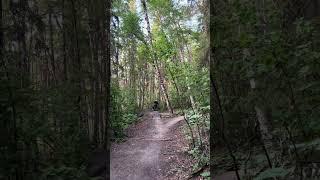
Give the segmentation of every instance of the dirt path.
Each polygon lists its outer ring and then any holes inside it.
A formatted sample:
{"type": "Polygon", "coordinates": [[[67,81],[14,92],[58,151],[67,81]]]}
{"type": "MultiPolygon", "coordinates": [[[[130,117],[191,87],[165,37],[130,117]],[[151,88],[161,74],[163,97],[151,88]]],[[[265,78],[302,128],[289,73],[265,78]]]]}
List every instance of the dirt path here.
{"type": "MultiPolygon", "coordinates": [[[[165,155],[170,154],[168,146],[171,144],[177,144],[174,139],[175,129],[182,126],[183,122],[183,117],[165,118],[160,118],[160,114],[157,112],[150,112],[145,115],[143,120],[132,127],[128,131],[129,138],[125,142],[117,144],[118,143],[113,143],[111,149],[111,180],[147,180],[168,179],[166,172],[170,162],[165,155]]],[[[176,153],[174,155],[176,158],[180,155],[176,153]]]]}

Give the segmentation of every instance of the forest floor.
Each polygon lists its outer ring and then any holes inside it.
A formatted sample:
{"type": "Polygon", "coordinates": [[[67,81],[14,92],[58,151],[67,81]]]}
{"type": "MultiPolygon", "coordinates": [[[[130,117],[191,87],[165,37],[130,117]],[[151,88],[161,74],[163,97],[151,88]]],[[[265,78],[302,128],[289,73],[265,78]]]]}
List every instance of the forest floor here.
{"type": "MultiPolygon", "coordinates": [[[[111,148],[111,180],[158,180],[169,179],[167,180],[187,179],[192,173],[192,165],[194,161],[191,156],[187,154],[188,148],[188,142],[182,130],[185,123],[182,116],[174,117],[172,115],[165,113],[151,112],[147,112],[140,121],[128,128],[127,131],[128,138],[124,142],[118,143],[112,143],[111,148]]],[[[192,178],[196,180],[201,178],[192,178]]]]}

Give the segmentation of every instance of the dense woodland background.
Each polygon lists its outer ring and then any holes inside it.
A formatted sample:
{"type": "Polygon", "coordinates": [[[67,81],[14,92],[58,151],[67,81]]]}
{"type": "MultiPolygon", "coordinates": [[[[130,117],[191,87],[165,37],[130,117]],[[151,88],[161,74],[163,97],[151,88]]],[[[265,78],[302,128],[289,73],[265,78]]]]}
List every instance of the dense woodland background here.
{"type": "MultiPolygon", "coordinates": [[[[112,1],[98,0],[1,0],[0,33],[0,64],[0,179],[89,179],[88,166],[92,152],[101,151],[108,155],[110,141],[120,141],[126,137],[125,129],[131,124],[139,120],[139,114],[150,108],[156,99],[160,102],[161,110],[184,115],[186,124],[185,133],[190,142],[189,154],[197,160],[193,171],[200,172],[211,164],[211,177],[231,170],[238,179],[265,179],[269,178],[288,179],[320,179],[319,131],[320,103],[319,0],[227,0],[189,0],[184,2],[172,0],[116,0],[112,1]],[[208,142],[209,118],[210,122],[210,164],[208,142]]],[[[108,174],[108,158],[103,163],[108,174]]],[[[209,178],[207,173],[201,175],[209,178]]]]}
{"type": "Polygon", "coordinates": [[[235,171],[238,175],[238,179],[266,179],[270,178],[287,179],[319,179],[319,129],[320,72],[319,49],[319,17],[320,9],[318,0],[290,0],[286,1],[270,0],[257,0],[253,1],[239,0],[222,1],[215,0],[210,2],[211,10],[210,24],[211,52],[210,80],[212,85],[211,102],[212,123],[211,128],[211,158],[212,174],[217,174],[221,168],[235,171]]]}
{"type": "Polygon", "coordinates": [[[113,65],[111,90],[112,106],[111,120],[112,140],[121,141],[127,136],[126,127],[139,121],[141,116],[153,106],[154,101],[158,101],[160,105],[160,112],[168,112],[184,116],[185,124],[185,135],[189,142],[188,154],[194,158],[196,163],[192,167],[195,171],[209,165],[209,109],[210,92],[209,77],[209,60],[208,15],[209,11],[207,1],[203,0],[197,1],[163,0],[130,0],[126,1],[116,0],[113,3],[113,16],[111,25],[112,33],[112,65],[113,65]]]}
{"type": "Polygon", "coordinates": [[[19,180],[34,179],[88,179],[85,169],[90,153],[96,149],[103,149],[108,152],[108,133],[107,128],[109,124],[110,74],[110,32],[111,2],[99,0],[1,0],[1,13],[0,21],[1,27],[0,42],[1,46],[0,109],[0,146],[1,162],[0,171],[0,179],[15,179],[19,180]]]}
{"type": "Polygon", "coordinates": [[[208,97],[209,89],[209,75],[207,66],[209,61],[207,60],[208,53],[206,49],[208,44],[203,23],[206,9],[202,1],[188,4],[184,4],[179,1],[157,0],[148,1],[142,0],[132,0],[128,1],[114,1],[113,6],[114,14],[112,28],[114,36],[112,43],[114,48],[113,70],[112,87],[114,109],[113,117],[115,122],[114,126],[122,127],[122,123],[126,123],[124,115],[134,114],[140,110],[146,109],[150,109],[156,100],[160,102],[161,110],[172,112],[175,110],[192,109],[209,106],[209,101],[208,97]],[[196,16],[195,22],[191,21],[192,16],[196,16]],[[193,27],[188,26],[188,22],[193,27]],[[121,113],[123,117],[118,117],[121,113]]]}
{"type": "Polygon", "coordinates": [[[108,176],[108,161],[94,162],[90,160],[92,153],[100,152],[102,159],[108,159],[110,141],[120,141],[126,137],[125,130],[131,124],[137,121],[144,111],[150,110],[155,100],[160,101],[161,111],[175,112],[185,116],[186,128],[186,137],[190,139],[190,154],[199,159],[195,169],[208,164],[209,160],[208,138],[209,128],[209,100],[208,37],[208,14],[207,4],[203,1],[188,1],[154,0],[150,1],[120,0],[108,1],[76,0],[1,0],[1,32],[1,73],[0,86],[1,114],[0,179],[88,179],[97,169],[90,170],[90,163],[98,163],[99,168],[108,176]]]}

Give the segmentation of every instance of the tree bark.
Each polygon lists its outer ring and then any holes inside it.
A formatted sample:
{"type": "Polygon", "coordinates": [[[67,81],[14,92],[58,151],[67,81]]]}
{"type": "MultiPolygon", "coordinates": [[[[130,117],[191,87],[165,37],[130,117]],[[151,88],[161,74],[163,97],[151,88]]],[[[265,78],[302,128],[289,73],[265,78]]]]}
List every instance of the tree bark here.
{"type": "Polygon", "coordinates": [[[81,79],[82,73],[81,75],[82,69],[82,64],[80,55],[79,38],[78,26],[77,11],[74,0],[71,0],[72,9],[73,25],[75,49],[74,50],[75,54],[75,58],[76,66],[74,66],[78,69],[74,69],[75,74],[76,76],[79,93],[78,96],[78,102],[79,120],[79,127],[80,129],[83,123],[82,110],[82,77],[81,79]]]}
{"type": "MultiPolygon", "coordinates": [[[[153,64],[158,76],[159,81],[160,85],[160,89],[162,90],[164,97],[165,101],[166,101],[167,108],[172,114],[173,112],[173,108],[172,108],[168,93],[166,85],[164,81],[165,81],[165,79],[164,75],[161,71],[160,66],[157,55],[154,52],[153,55],[153,64]]],[[[141,0],[142,5],[145,16],[145,20],[147,25],[147,29],[149,38],[149,42],[151,49],[155,49],[153,47],[153,41],[150,24],[147,7],[146,0],[141,0]]]]}
{"type": "MultiPolygon", "coordinates": [[[[106,102],[105,109],[105,142],[104,146],[107,151],[107,154],[110,155],[110,118],[110,101],[111,91],[110,87],[111,79],[111,61],[110,48],[111,50],[110,43],[110,31],[111,11],[111,1],[107,1],[106,4],[105,11],[106,11],[105,15],[105,19],[103,19],[104,30],[103,33],[105,37],[103,43],[106,48],[104,51],[104,59],[106,62],[106,73],[104,77],[105,77],[105,104],[106,102]]],[[[107,157],[106,168],[107,166],[106,174],[106,178],[109,179],[110,177],[110,159],[111,158],[107,157]]]]}
{"type": "Polygon", "coordinates": [[[66,43],[66,31],[65,14],[65,0],[62,0],[62,39],[63,43],[62,47],[63,61],[63,67],[64,81],[67,81],[68,79],[68,69],[67,60],[66,43]]]}
{"type": "MultiPolygon", "coordinates": [[[[270,142],[273,138],[272,133],[272,128],[270,116],[269,114],[271,114],[266,106],[267,105],[262,105],[261,103],[257,102],[255,106],[255,109],[259,123],[261,133],[263,141],[265,141],[264,143],[270,142]]],[[[261,34],[265,34],[267,30],[266,24],[266,20],[264,12],[265,12],[265,0],[256,0],[256,5],[258,24],[261,26],[259,27],[261,34]]],[[[252,89],[256,91],[258,84],[257,86],[257,82],[254,78],[250,80],[251,89],[252,89]]],[[[260,94],[257,95],[259,96],[263,96],[262,92],[260,90],[260,94]]]]}
{"type": "Polygon", "coordinates": [[[52,7],[49,7],[49,31],[50,37],[49,35],[50,39],[50,57],[52,70],[54,83],[55,83],[56,79],[56,72],[55,61],[54,48],[53,37],[53,33],[52,16],[52,7]]]}

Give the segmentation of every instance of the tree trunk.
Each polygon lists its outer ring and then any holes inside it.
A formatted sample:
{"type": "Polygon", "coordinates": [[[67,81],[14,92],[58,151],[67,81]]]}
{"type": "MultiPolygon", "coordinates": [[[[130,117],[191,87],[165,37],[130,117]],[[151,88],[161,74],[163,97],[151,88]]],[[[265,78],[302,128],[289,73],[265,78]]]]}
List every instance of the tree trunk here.
{"type": "Polygon", "coordinates": [[[62,27],[63,25],[62,30],[62,38],[63,44],[62,48],[63,60],[63,72],[64,76],[63,76],[65,81],[69,80],[68,79],[68,71],[67,67],[68,67],[67,63],[67,59],[66,44],[66,31],[65,14],[65,0],[62,0],[62,27]]]}
{"type": "MultiPolygon", "coordinates": [[[[270,116],[267,115],[271,113],[267,111],[269,109],[260,103],[256,103],[255,108],[255,109],[259,123],[261,133],[263,141],[270,141],[272,138],[272,128],[270,116]]],[[[256,0],[256,6],[258,23],[260,26],[260,30],[264,35],[266,32],[266,21],[264,12],[265,4],[265,0],[256,0]]],[[[251,89],[255,90],[257,85],[257,83],[255,79],[254,78],[250,80],[251,89]]]]}
{"type": "Polygon", "coordinates": [[[73,23],[74,36],[75,50],[74,48],[75,55],[76,69],[74,69],[78,85],[79,94],[78,95],[78,102],[79,120],[79,128],[81,128],[83,122],[82,113],[82,77],[81,79],[82,73],[81,75],[82,69],[82,64],[80,55],[79,38],[78,26],[77,11],[76,9],[74,0],[71,0],[72,9],[73,23]]]}
{"type": "MultiPolygon", "coordinates": [[[[162,90],[164,96],[165,102],[166,100],[167,109],[172,113],[173,113],[173,109],[171,105],[167,89],[165,82],[164,83],[165,79],[164,75],[161,71],[160,66],[157,55],[154,52],[153,55],[153,63],[154,67],[157,72],[158,77],[160,85],[160,89],[162,90]]],[[[141,0],[142,6],[143,6],[143,10],[145,14],[145,20],[147,25],[147,29],[149,38],[150,48],[153,49],[153,39],[152,37],[150,24],[147,7],[146,0],[141,0]]]]}
{"type": "Polygon", "coordinates": [[[50,37],[49,35],[50,39],[50,55],[51,65],[53,76],[54,84],[56,80],[56,72],[55,61],[54,48],[53,37],[53,33],[52,16],[52,7],[49,7],[49,31],[50,37]]]}
{"type": "MultiPolygon", "coordinates": [[[[103,41],[104,39],[103,44],[104,59],[106,64],[105,65],[106,70],[104,78],[105,90],[105,120],[105,142],[104,146],[106,150],[108,155],[110,154],[110,118],[110,101],[111,91],[110,87],[111,79],[111,63],[110,48],[111,50],[110,43],[110,31],[111,11],[111,1],[107,1],[103,12],[105,12],[105,17],[103,20],[103,34],[104,36],[103,41]]],[[[109,179],[110,173],[110,159],[108,156],[106,159],[106,168],[107,166],[106,174],[106,178],[109,179]]]]}

